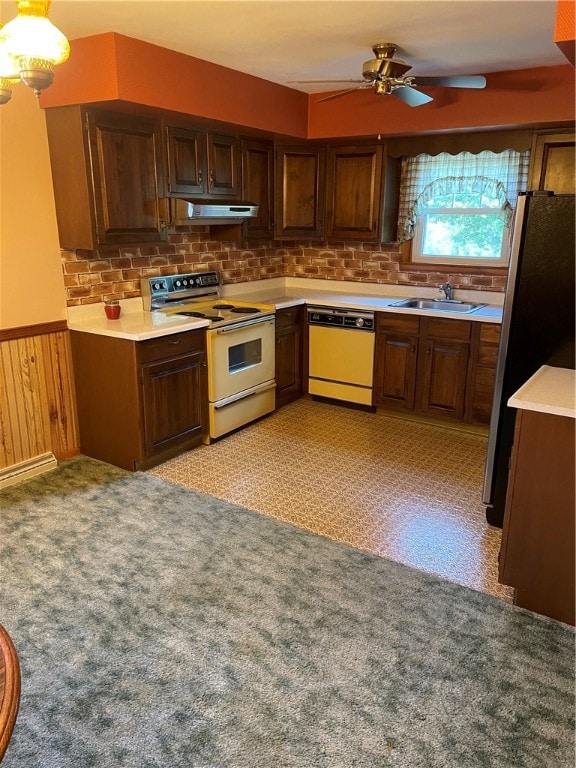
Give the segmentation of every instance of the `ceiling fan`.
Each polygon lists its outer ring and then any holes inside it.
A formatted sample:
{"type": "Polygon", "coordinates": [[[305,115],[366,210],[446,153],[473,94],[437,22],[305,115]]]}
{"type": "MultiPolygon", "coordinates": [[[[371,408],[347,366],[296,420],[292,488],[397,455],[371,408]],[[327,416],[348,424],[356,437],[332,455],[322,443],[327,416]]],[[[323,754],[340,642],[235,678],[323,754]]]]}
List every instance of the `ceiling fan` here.
{"type": "Polygon", "coordinates": [[[412,67],[403,61],[394,57],[398,46],[392,43],[379,43],[371,46],[375,57],[363,63],[362,80],[319,80],[289,81],[303,83],[336,83],[341,82],[360,83],[355,87],[346,89],[317,100],[317,103],[338,98],[354,91],[362,89],[372,88],[377,95],[394,95],[402,101],[412,107],[423,105],[433,100],[430,96],[417,90],[415,86],[435,86],[479,89],[486,87],[486,78],[480,75],[462,76],[416,77],[411,75],[405,76],[412,67]]]}

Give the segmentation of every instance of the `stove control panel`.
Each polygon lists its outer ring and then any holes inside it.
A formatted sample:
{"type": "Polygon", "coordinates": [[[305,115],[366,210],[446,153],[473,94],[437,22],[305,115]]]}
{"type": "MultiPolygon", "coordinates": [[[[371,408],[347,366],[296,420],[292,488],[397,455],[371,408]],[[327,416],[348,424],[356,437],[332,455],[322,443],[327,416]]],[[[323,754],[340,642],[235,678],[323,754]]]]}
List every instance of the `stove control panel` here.
{"type": "Polygon", "coordinates": [[[220,280],[217,272],[204,272],[149,278],[142,278],[141,286],[144,309],[148,310],[157,309],[169,303],[177,302],[181,300],[206,296],[219,297],[220,280]]]}

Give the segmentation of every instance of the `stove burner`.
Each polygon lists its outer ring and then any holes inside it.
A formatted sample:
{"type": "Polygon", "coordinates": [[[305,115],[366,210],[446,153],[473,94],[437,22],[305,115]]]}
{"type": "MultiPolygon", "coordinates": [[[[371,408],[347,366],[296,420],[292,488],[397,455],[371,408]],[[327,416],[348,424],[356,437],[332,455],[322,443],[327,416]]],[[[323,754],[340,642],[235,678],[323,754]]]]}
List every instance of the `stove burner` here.
{"type": "Polygon", "coordinates": [[[194,311],[183,311],[177,313],[178,315],[185,316],[201,318],[210,320],[214,322],[224,320],[224,318],[220,316],[216,315],[209,315],[202,312],[194,311]]]}
{"type": "Polygon", "coordinates": [[[213,305],[213,309],[225,310],[229,310],[234,308],[234,304],[221,303],[217,303],[219,304],[213,305]]]}
{"type": "Polygon", "coordinates": [[[255,313],[261,311],[257,308],[251,307],[233,307],[230,312],[241,314],[250,314],[255,313]]]}

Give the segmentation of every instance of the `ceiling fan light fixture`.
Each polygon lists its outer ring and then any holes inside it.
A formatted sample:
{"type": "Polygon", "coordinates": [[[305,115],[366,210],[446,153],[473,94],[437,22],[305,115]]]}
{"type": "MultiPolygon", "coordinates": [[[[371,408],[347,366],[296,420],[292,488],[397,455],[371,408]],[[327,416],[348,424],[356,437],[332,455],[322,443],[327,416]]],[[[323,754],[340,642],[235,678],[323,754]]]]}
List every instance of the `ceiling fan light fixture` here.
{"type": "Polygon", "coordinates": [[[362,75],[365,80],[372,81],[376,79],[380,74],[379,68],[381,63],[379,59],[373,59],[364,62],[363,67],[362,75]]]}

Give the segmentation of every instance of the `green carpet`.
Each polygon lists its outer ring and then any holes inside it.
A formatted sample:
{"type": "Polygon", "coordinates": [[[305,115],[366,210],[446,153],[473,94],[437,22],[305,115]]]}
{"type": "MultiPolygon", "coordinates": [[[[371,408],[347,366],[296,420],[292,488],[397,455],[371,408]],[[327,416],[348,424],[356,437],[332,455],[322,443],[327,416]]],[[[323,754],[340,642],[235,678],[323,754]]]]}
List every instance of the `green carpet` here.
{"type": "Polygon", "coordinates": [[[574,765],[574,633],[569,627],[513,607],[501,601],[144,474],[132,474],[83,458],[62,464],[52,473],[0,492],[0,622],[10,631],[21,658],[23,683],[20,714],[2,768],[116,768],[382,768],[389,765],[416,768],[562,768],[574,765]]]}

